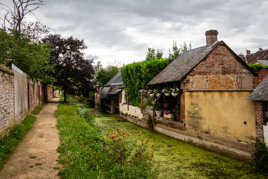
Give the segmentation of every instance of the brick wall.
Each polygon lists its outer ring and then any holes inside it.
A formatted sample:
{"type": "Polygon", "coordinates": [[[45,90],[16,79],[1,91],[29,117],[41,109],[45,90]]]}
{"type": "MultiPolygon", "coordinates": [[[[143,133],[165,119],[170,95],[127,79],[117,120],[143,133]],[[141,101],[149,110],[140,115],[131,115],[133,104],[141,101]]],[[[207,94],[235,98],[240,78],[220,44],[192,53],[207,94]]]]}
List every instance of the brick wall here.
{"type": "Polygon", "coordinates": [[[0,135],[13,123],[14,119],[14,77],[13,73],[0,67],[0,135]]]}
{"type": "Polygon", "coordinates": [[[268,73],[268,69],[263,69],[258,72],[258,76],[255,80],[254,85],[256,88],[258,84],[259,85],[266,76],[267,78],[268,73]]]}
{"type": "Polygon", "coordinates": [[[264,137],[263,122],[263,115],[264,117],[263,110],[263,104],[260,102],[255,102],[255,108],[256,114],[255,112],[256,118],[256,134],[258,139],[263,142],[264,141],[264,137]]]}
{"type": "MultiPolygon", "coordinates": [[[[43,93],[42,87],[40,81],[33,81],[27,78],[27,75],[24,73],[13,64],[12,71],[4,67],[0,66],[0,136],[4,135],[9,127],[10,129],[14,124],[22,121],[26,115],[30,113],[36,106],[42,103],[43,93]]],[[[49,91],[49,96],[51,97],[53,96],[52,89],[51,85],[49,91]]]]}
{"type": "Polygon", "coordinates": [[[230,89],[234,90],[241,89],[252,90],[254,86],[254,77],[252,73],[244,66],[235,59],[236,57],[224,46],[218,46],[207,58],[207,59],[201,62],[198,66],[193,69],[191,73],[187,75],[186,79],[182,82],[181,88],[185,90],[203,90],[207,89],[214,90],[223,90],[230,89]]]}

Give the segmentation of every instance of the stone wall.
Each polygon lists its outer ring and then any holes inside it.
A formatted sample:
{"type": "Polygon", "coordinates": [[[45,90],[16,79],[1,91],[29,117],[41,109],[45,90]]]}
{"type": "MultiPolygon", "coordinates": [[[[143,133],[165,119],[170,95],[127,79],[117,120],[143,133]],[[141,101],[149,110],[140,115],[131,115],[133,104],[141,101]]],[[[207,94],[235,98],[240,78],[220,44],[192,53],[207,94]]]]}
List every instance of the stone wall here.
{"type": "Polygon", "coordinates": [[[6,69],[0,66],[0,135],[2,135],[6,129],[14,123],[14,76],[13,72],[6,69]]]}
{"type": "Polygon", "coordinates": [[[127,120],[140,126],[145,128],[149,127],[148,126],[146,119],[150,114],[152,117],[152,109],[150,109],[148,108],[143,110],[136,106],[134,106],[127,104],[127,101],[125,95],[125,91],[123,90],[121,94],[121,101],[119,105],[120,116],[127,120]]]}
{"type": "Polygon", "coordinates": [[[9,127],[10,128],[15,124],[21,122],[25,117],[28,114],[37,106],[42,103],[43,96],[41,82],[39,81],[33,81],[27,78],[27,75],[14,65],[12,65],[12,70],[0,66],[0,136],[4,135],[9,127]]]}

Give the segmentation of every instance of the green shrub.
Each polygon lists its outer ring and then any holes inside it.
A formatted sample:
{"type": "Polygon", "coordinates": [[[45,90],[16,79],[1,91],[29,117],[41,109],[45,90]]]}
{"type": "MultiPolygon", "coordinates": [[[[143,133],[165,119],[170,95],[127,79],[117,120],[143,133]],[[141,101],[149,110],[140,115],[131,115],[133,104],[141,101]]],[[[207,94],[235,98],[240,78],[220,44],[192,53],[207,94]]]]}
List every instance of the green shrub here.
{"type": "Polygon", "coordinates": [[[2,167],[4,163],[16,148],[19,143],[27,133],[32,127],[33,124],[36,119],[36,117],[29,115],[21,123],[14,126],[7,135],[0,139],[0,168],[2,167]]]}
{"type": "Polygon", "coordinates": [[[254,158],[253,162],[255,166],[256,169],[261,172],[264,172],[268,173],[268,151],[266,145],[264,143],[257,139],[255,146],[255,150],[253,158],[254,158]]]}
{"type": "Polygon", "coordinates": [[[121,74],[125,89],[128,96],[129,102],[132,106],[133,105],[137,106],[140,102],[141,97],[140,94],[140,90],[143,89],[148,89],[147,83],[151,80],[167,66],[171,61],[168,59],[161,59],[157,60],[148,60],[141,62],[133,63],[125,66],[121,68],[121,74]]]}
{"type": "Polygon", "coordinates": [[[258,71],[262,69],[268,69],[268,66],[267,65],[255,64],[248,64],[249,67],[253,70],[257,72],[258,71]]]}

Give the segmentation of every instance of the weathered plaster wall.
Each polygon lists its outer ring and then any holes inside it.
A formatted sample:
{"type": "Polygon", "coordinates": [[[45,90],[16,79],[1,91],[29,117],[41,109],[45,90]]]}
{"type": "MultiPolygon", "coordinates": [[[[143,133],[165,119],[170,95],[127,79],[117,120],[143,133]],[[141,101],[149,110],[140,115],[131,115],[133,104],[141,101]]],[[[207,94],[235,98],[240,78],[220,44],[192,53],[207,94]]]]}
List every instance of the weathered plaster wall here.
{"type": "Polygon", "coordinates": [[[252,144],[254,142],[256,135],[255,112],[254,103],[247,99],[249,92],[185,92],[185,99],[186,113],[185,115],[186,129],[194,133],[202,133],[222,139],[235,142],[252,144]]]}
{"type": "Polygon", "coordinates": [[[0,67],[0,135],[2,135],[6,129],[14,123],[14,76],[12,72],[5,71],[5,70],[0,67]]]}
{"type": "Polygon", "coordinates": [[[180,87],[184,90],[224,90],[229,89],[235,90],[239,89],[248,90],[252,90],[254,87],[254,75],[243,65],[236,60],[234,55],[224,46],[220,45],[203,61],[196,67],[187,76],[183,81],[180,87]]]}
{"type": "Polygon", "coordinates": [[[24,119],[28,112],[28,90],[27,79],[27,75],[15,66],[13,64],[12,68],[14,72],[14,81],[15,107],[15,120],[19,121],[24,119]]]}
{"type": "Polygon", "coordinates": [[[144,117],[144,116],[141,109],[138,107],[130,105],[127,104],[127,101],[125,95],[125,90],[123,90],[122,93],[122,99],[120,104],[119,105],[120,114],[128,115],[138,119],[143,119],[144,117]]]}
{"type": "Polygon", "coordinates": [[[128,105],[127,102],[125,95],[125,91],[123,89],[121,96],[121,101],[119,104],[119,106],[120,116],[125,119],[129,121],[130,122],[135,123],[135,124],[145,128],[148,128],[148,124],[146,120],[147,120],[147,116],[150,115],[152,116],[152,109],[149,109],[149,107],[144,110],[143,110],[136,106],[128,105]]]}

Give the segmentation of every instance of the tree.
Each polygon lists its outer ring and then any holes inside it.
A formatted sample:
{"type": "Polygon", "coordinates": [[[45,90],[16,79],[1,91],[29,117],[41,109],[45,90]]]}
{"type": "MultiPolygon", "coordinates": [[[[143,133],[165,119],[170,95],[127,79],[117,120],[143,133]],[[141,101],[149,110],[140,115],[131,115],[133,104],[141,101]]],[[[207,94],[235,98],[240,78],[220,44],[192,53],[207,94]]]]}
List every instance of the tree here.
{"type": "Polygon", "coordinates": [[[153,48],[148,48],[148,51],[146,56],[146,60],[152,60],[161,59],[162,58],[163,54],[162,50],[158,49],[157,51],[153,48]]]}
{"type": "Polygon", "coordinates": [[[3,29],[7,32],[9,28],[10,29],[18,35],[22,34],[23,21],[28,15],[32,13],[36,10],[42,5],[44,4],[44,1],[42,0],[12,0],[13,6],[12,8],[7,6],[6,4],[0,3],[6,10],[6,12],[2,20],[3,21],[2,28],[3,29]]]}
{"type": "Polygon", "coordinates": [[[0,29],[0,64],[5,64],[3,65],[11,66],[11,64],[14,64],[29,75],[32,79],[40,79],[46,82],[52,82],[53,78],[48,73],[53,70],[53,66],[50,65],[48,60],[50,53],[50,46],[45,43],[32,43],[26,36],[22,34],[20,38],[16,38],[14,34],[5,32],[0,29]]]}
{"type": "Polygon", "coordinates": [[[103,87],[110,79],[116,75],[116,72],[117,74],[119,70],[118,67],[114,66],[109,66],[106,68],[102,68],[98,71],[96,73],[96,81],[97,85],[100,85],[98,86],[103,87]]]}
{"type": "Polygon", "coordinates": [[[155,53],[155,49],[151,48],[148,48],[148,51],[146,56],[146,60],[150,60],[155,59],[156,54],[155,53]]]}
{"type": "Polygon", "coordinates": [[[158,48],[156,55],[156,59],[161,59],[163,57],[163,53],[161,49],[160,51],[158,48]]]}
{"type": "Polygon", "coordinates": [[[94,69],[92,65],[93,60],[88,60],[84,59],[84,55],[81,51],[87,48],[86,47],[83,40],[74,39],[73,37],[63,38],[59,35],[49,35],[42,40],[42,41],[46,43],[50,43],[51,47],[50,64],[54,65],[55,70],[52,74],[56,79],[55,85],[63,87],[64,93],[64,100],[66,103],[66,97],[67,93],[72,94],[82,95],[86,97],[88,96],[90,91],[93,90],[92,80],[94,73],[94,69]]]}
{"type": "Polygon", "coordinates": [[[182,45],[179,49],[176,42],[174,41],[173,40],[172,53],[169,49],[169,56],[168,58],[172,61],[177,58],[177,57],[183,53],[187,52],[187,51],[191,50],[191,42],[188,46],[187,43],[184,43],[183,46],[182,45]]]}

